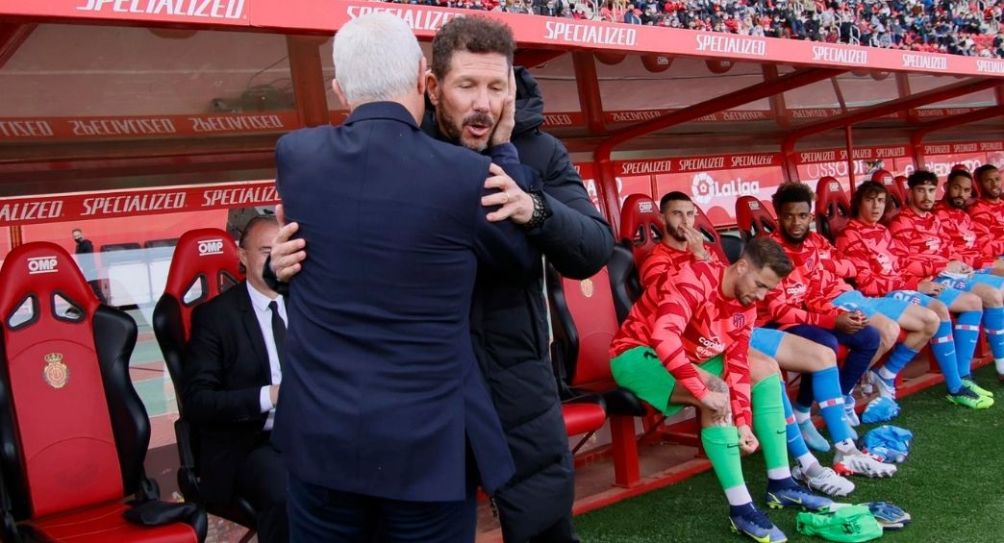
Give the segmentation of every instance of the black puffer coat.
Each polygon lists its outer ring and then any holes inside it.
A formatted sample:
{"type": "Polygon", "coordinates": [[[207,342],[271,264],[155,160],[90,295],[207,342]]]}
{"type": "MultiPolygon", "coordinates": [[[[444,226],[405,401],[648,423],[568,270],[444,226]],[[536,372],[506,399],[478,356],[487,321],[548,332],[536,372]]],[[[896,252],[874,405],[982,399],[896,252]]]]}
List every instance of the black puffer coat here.
{"type": "MultiPolygon", "coordinates": [[[[522,543],[569,516],[574,498],[573,467],[548,347],[548,334],[543,265],[531,278],[516,285],[493,277],[479,277],[473,297],[471,324],[475,352],[491,393],[516,464],[516,476],[495,495],[506,543],[522,543]]],[[[516,124],[512,138],[523,164],[540,172],[547,207],[552,214],[541,227],[527,234],[530,240],[562,275],[575,278],[588,278],[605,265],[613,250],[613,237],[609,226],[592,204],[564,146],[556,138],[539,130],[543,122],[543,102],[537,83],[525,69],[517,68],[516,124]]],[[[434,121],[428,115],[422,129],[439,137],[434,121]]]]}

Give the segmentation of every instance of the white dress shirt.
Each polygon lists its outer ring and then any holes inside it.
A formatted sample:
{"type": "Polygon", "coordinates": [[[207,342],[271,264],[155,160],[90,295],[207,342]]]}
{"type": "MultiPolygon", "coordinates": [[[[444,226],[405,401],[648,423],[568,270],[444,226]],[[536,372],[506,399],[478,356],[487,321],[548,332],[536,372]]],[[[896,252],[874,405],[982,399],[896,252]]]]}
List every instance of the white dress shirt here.
{"type": "MultiPolygon", "coordinates": [[[[255,288],[248,282],[247,287],[252,305],[263,337],[269,362],[272,385],[280,385],[282,378],[281,370],[271,324],[272,315],[269,306],[273,299],[255,288]]],[[[259,397],[261,413],[269,413],[263,429],[270,432],[274,422],[275,408],[270,397],[270,386],[262,386],[259,397]]],[[[283,297],[278,295],[274,300],[277,304],[279,315],[283,322],[288,324],[283,297]]]]}

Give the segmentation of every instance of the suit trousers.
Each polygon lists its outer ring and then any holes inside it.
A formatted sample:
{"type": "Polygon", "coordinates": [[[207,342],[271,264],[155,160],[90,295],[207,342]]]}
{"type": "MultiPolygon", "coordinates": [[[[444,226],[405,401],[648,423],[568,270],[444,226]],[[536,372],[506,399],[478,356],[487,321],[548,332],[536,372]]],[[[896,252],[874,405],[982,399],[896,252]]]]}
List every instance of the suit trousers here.
{"type": "Polygon", "coordinates": [[[289,475],[289,508],[291,541],[297,543],[324,542],[335,543],[474,543],[476,527],[476,503],[474,484],[470,485],[465,500],[445,502],[420,502],[395,500],[333,490],[297,479],[294,475],[289,475]]]}
{"type": "Polygon", "coordinates": [[[262,443],[250,452],[238,472],[235,487],[237,494],[251,504],[257,515],[257,523],[258,541],[262,543],[285,543],[289,541],[289,524],[287,512],[287,499],[288,473],[278,451],[272,445],[268,437],[270,432],[263,434],[262,443]]]}

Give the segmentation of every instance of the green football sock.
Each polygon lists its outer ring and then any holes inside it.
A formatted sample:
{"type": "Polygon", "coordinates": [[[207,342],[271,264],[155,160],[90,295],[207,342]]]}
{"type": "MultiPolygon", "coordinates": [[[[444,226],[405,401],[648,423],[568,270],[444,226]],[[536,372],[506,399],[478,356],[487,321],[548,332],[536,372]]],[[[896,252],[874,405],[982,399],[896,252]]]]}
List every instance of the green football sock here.
{"type": "Polygon", "coordinates": [[[786,444],[786,429],[783,404],[780,395],[781,387],[778,374],[774,374],[760,381],[753,386],[751,392],[753,428],[762,448],[765,461],[768,471],[778,468],[789,468],[786,444]]]}
{"type": "Polygon", "coordinates": [[[701,432],[702,443],[710,462],[723,490],[745,485],[742,472],[737,428],[733,426],[713,426],[703,428],[701,432]]]}

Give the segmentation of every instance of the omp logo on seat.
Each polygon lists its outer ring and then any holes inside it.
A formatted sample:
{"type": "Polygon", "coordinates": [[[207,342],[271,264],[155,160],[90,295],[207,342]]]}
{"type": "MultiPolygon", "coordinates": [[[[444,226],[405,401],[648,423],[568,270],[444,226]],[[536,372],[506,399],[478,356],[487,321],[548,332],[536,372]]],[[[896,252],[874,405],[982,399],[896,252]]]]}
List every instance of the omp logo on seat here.
{"type": "Polygon", "coordinates": [[[32,257],[27,259],[28,273],[31,274],[54,273],[58,271],[58,261],[56,256],[43,256],[41,257],[32,257]]]}
{"type": "Polygon", "coordinates": [[[205,256],[223,254],[223,239],[210,239],[206,240],[200,241],[198,245],[198,250],[199,256],[205,256]]]}
{"type": "Polygon", "coordinates": [[[759,202],[751,201],[748,206],[750,210],[759,210],[760,208],[760,204],[759,202]]]}
{"type": "Polygon", "coordinates": [[[837,191],[840,190],[840,186],[838,182],[830,182],[829,185],[829,190],[833,191],[837,191]]]}
{"type": "Polygon", "coordinates": [[[643,201],[638,203],[638,208],[639,212],[644,213],[649,213],[653,211],[653,202],[649,201],[643,201]]]}

